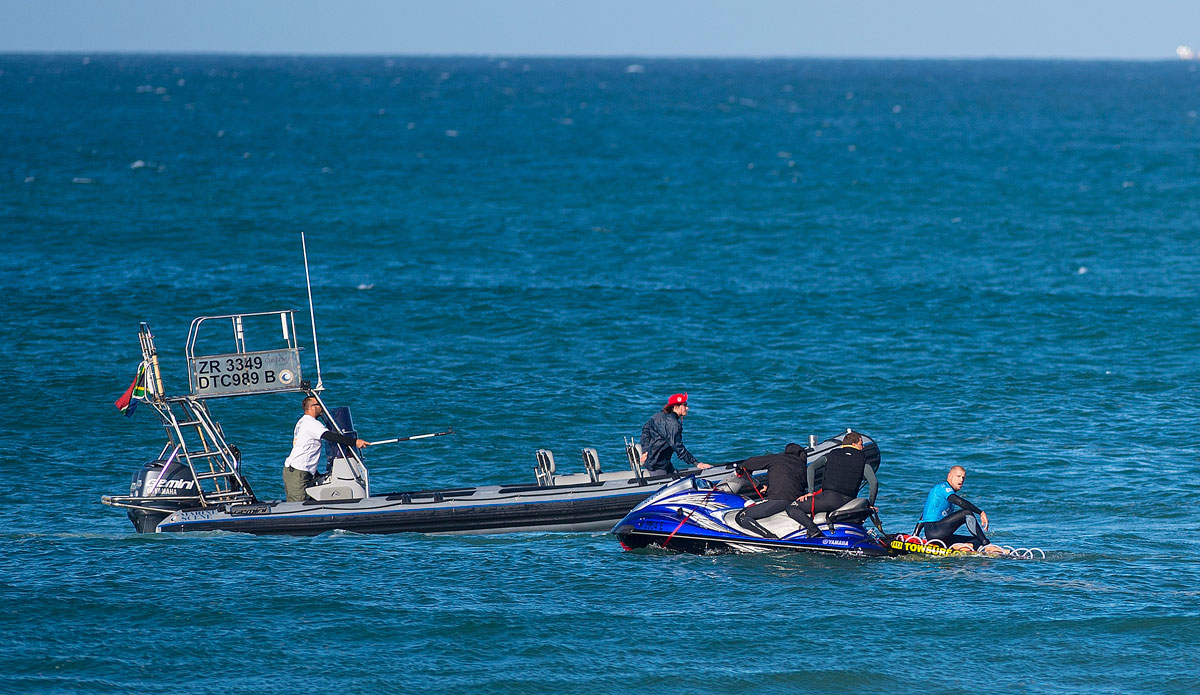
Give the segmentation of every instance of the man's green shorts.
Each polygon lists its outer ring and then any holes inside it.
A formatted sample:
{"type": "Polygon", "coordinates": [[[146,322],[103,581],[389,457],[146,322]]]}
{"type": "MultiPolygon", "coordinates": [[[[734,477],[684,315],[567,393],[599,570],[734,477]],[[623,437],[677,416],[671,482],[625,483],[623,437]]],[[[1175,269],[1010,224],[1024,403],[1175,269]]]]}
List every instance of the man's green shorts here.
{"type": "Polygon", "coordinates": [[[284,466],[283,471],[283,479],[286,495],[286,501],[291,502],[305,501],[306,497],[306,488],[313,482],[313,475],[306,471],[302,471],[288,466],[284,466]]]}

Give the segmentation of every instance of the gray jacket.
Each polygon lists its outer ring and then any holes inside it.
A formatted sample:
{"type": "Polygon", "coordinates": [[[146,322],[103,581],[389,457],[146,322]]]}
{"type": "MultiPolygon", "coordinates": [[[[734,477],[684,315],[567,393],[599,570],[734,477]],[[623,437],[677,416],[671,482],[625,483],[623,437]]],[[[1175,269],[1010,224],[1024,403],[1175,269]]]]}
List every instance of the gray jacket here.
{"type": "Polygon", "coordinates": [[[643,451],[648,454],[644,467],[652,471],[664,471],[670,473],[675,471],[671,461],[672,453],[691,467],[695,467],[699,462],[684,446],[682,440],[682,424],[680,418],[673,412],[660,410],[652,416],[642,428],[640,444],[643,451]]]}

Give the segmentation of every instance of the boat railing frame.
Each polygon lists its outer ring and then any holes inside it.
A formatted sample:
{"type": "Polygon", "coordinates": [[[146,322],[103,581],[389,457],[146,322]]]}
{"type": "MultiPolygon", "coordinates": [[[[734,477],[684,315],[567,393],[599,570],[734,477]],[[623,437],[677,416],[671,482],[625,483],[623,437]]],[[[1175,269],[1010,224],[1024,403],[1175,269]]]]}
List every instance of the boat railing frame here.
{"type": "MultiPolygon", "coordinates": [[[[191,322],[185,346],[190,394],[197,397],[216,398],[302,391],[301,367],[294,310],[271,311],[195,317],[191,322]],[[284,347],[270,350],[247,350],[245,319],[263,316],[279,316],[284,347]],[[202,328],[206,322],[230,320],[234,351],[211,355],[197,355],[197,346],[202,328]],[[205,373],[209,367],[215,368],[220,374],[205,373]],[[228,383],[220,384],[222,378],[228,383]]],[[[318,383],[317,391],[324,390],[318,383]]]]}
{"type": "MultiPolygon", "coordinates": [[[[259,501],[240,470],[240,452],[227,442],[220,424],[209,411],[207,399],[283,393],[300,393],[316,398],[325,414],[326,425],[335,432],[345,433],[330,416],[317,388],[300,378],[299,350],[293,310],[274,311],[197,317],[190,326],[185,349],[190,393],[172,396],[165,395],[155,340],[147,323],[140,323],[139,340],[146,372],[144,401],[156,414],[168,438],[158,459],[173,451],[172,457],[187,466],[197,494],[193,496],[143,495],[112,495],[102,497],[102,503],[113,506],[159,512],[164,510],[153,505],[169,502],[191,501],[200,509],[227,504],[255,503],[259,501]],[[252,358],[262,356],[286,367],[291,373],[287,382],[274,385],[238,383],[234,388],[206,387],[201,380],[203,361],[252,358]],[[267,351],[252,351],[247,348],[244,319],[259,316],[279,316],[285,348],[267,351]],[[217,355],[197,355],[196,345],[201,328],[207,321],[230,320],[233,330],[234,352],[217,355]]],[[[357,448],[345,447],[351,457],[351,469],[369,496],[369,473],[357,448]]],[[[240,374],[255,373],[243,369],[240,374]]]]}

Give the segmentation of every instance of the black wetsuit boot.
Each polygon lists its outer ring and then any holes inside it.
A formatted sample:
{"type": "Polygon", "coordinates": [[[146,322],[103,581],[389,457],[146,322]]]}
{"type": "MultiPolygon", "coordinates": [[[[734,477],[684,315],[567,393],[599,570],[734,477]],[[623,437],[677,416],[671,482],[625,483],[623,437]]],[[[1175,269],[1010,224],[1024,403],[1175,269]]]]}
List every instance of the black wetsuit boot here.
{"type": "Polygon", "coordinates": [[[792,505],[787,508],[787,513],[789,517],[798,523],[806,530],[808,538],[816,538],[825,537],[808,513],[796,505],[792,505]]]}
{"type": "Polygon", "coordinates": [[[778,538],[777,536],[754,520],[746,518],[746,512],[739,512],[735,518],[737,524],[745,528],[751,529],[756,533],[766,538],[774,539],[778,538]]]}

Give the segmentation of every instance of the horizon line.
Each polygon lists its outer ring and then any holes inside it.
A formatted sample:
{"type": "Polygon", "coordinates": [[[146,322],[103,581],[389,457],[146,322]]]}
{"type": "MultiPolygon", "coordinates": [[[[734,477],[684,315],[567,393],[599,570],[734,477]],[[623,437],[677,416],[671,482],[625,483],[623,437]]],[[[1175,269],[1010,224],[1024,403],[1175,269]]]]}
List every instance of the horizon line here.
{"type": "Polygon", "coordinates": [[[356,52],[298,52],[275,50],[260,51],[208,50],[145,49],[125,50],[108,49],[88,50],[83,49],[53,50],[0,50],[0,56],[169,56],[192,57],[220,56],[241,57],[342,58],[424,58],[435,59],[458,58],[475,58],[488,60],[589,59],[630,60],[848,60],[875,61],[1015,61],[1080,62],[1170,62],[1182,63],[1197,62],[1180,59],[1176,56],[1150,57],[1057,56],[1043,55],[1016,56],[998,55],[868,55],[836,54],[755,54],[746,53],[712,54],[689,53],[669,54],[581,53],[576,54],[467,52],[462,53],[356,52]]]}

